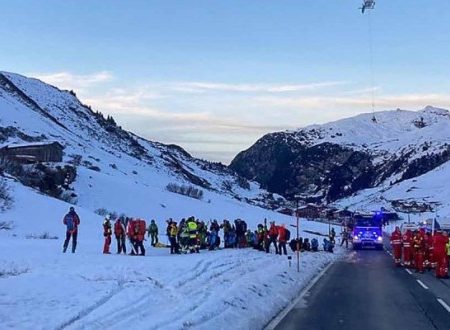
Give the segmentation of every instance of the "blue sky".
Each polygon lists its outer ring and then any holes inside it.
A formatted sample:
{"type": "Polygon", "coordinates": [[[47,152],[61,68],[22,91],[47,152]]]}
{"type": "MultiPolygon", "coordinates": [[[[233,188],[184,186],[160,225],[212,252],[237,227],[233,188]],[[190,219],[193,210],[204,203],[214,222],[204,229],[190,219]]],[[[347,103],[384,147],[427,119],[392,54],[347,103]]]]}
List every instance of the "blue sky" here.
{"type": "Polygon", "coordinates": [[[74,89],[82,101],[105,113],[112,114],[122,126],[153,140],[181,145],[195,156],[227,162],[239,151],[248,147],[264,133],[330,121],[371,110],[371,82],[368,33],[370,18],[373,28],[374,89],[377,110],[401,108],[418,109],[428,104],[450,108],[450,1],[429,1],[379,0],[370,17],[359,12],[360,0],[238,0],[89,1],[0,1],[2,16],[0,23],[0,69],[37,77],[64,89],[74,89]]]}

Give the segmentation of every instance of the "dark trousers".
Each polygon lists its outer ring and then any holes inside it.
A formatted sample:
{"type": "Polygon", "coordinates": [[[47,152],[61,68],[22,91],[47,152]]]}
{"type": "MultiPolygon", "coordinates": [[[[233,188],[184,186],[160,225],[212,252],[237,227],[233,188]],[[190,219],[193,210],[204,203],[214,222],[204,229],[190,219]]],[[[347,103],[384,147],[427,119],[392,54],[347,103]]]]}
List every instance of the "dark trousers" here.
{"type": "Polygon", "coordinates": [[[136,240],[134,244],[134,246],[136,254],[139,254],[144,256],[145,254],[145,248],[142,240],[136,240]],[[139,252],[140,249],[140,254],[139,252]]]}
{"type": "Polygon", "coordinates": [[[283,249],[283,254],[286,255],[287,255],[286,242],[287,241],[280,241],[278,247],[278,254],[282,255],[282,251],[283,249]]]}
{"type": "Polygon", "coordinates": [[[125,235],[116,235],[117,245],[117,253],[119,254],[123,252],[126,254],[126,248],[125,239],[125,235]]]}
{"type": "Polygon", "coordinates": [[[345,241],[346,247],[347,249],[348,247],[348,238],[343,238],[341,242],[340,246],[344,246],[343,245],[345,241]]]}
{"type": "Polygon", "coordinates": [[[274,244],[276,253],[277,255],[278,253],[277,238],[275,237],[269,237],[268,244],[267,242],[266,249],[266,253],[269,253],[270,247],[272,243],[274,244]]]}
{"type": "Polygon", "coordinates": [[[67,249],[71,236],[72,238],[72,253],[74,253],[76,249],[77,243],[77,231],[74,232],[68,231],[66,233],[66,238],[64,242],[63,248],[63,252],[65,253],[67,249]]]}
{"type": "Polygon", "coordinates": [[[170,243],[170,252],[171,254],[178,253],[179,253],[178,248],[178,243],[177,245],[176,237],[172,236],[169,237],[170,243]]]}
{"type": "Polygon", "coordinates": [[[151,233],[151,245],[154,246],[158,243],[158,237],[156,233],[151,233]]]}

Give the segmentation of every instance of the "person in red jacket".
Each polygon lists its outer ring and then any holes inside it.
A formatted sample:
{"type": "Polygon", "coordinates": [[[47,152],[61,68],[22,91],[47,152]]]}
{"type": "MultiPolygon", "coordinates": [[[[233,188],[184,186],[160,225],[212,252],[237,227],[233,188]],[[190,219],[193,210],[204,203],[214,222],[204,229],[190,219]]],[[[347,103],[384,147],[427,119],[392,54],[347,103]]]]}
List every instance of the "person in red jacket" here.
{"type": "Polygon", "coordinates": [[[135,228],[135,220],[132,218],[127,218],[127,235],[131,245],[131,250],[130,255],[136,255],[135,248],[134,234],[135,228]]]}
{"type": "Polygon", "coordinates": [[[412,255],[411,250],[413,246],[413,235],[410,229],[409,229],[403,234],[402,238],[403,252],[403,263],[405,267],[410,268],[412,265],[412,255]]]}
{"type": "Polygon", "coordinates": [[[125,226],[122,218],[117,218],[114,225],[114,234],[116,238],[117,242],[117,254],[119,254],[123,251],[125,255],[126,253],[126,246],[125,242],[126,238],[125,226]]]}
{"type": "Polygon", "coordinates": [[[104,244],[103,253],[106,254],[110,254],[110,250],[109,252],[111,242],[112,228],[112,226],[110,220],[110,215],[108,214],[105,219],[103,223],[103,234],[105,239],[104,244]]]}
{"type": "Polygon", "coordinates": [[[268,242],[266,246],[266,253],[269,253],[270,247],[271,244],[273,243],[275,247],[275,251],[277,255],[278,253],[278,248],[277,244],[278,232],[277,226],[276,226],[274,221],[270,223],[270,227],[268,233],[268,242]]]}
{"type": "Polygon", "coordinates": [[[446,244],[448,241],[448,236],[444,233],[438,231],[435,235],[433,240],[435,259],[437,262],[435,270],[436,277],[441,278],[446,278],[448,274],[448,262],[446,252],[446,244]]]}
{"type": "Polygon", "coordinates": [[[401,264],[402,235],[399,227],[396,227],[394,231],[391,235],[390,242],[392,247],[394,260],[395,265],[398,266],[401,264]]]}
{"type": "Polygon", "coordinates": [[[282,226],[278,226],[277,231],[278,229],[278,254],[281,255],[283,250],[284,255],[287,255],[286,242],[287,244],[287,231],[284,224],[280,225],[282,226]]]}
{"type": "Polygon", "coordinates": [[[425,243],[426,247],[425,262],[425,267],[429,270],[430,270],[436,267],[435,257],[434,256],[434,252],[433,235],[430,233],[426,233],[426,239],[425,243]]]}
{"type": "Polygon", "coordinates": [[[145,221],[141,219],[137,219],[135,222],[134,231],[134,238],[135,245],[134,243],[135,249],[135,253],[141,255],[141,256],[145,256],[145,248],[143,243],[145,238],[146,228],[146,223],[145,221]]]}
{"type": "Polygon", "coordinates": [[[423,229],[420,229],[420,231],[416,232],[414,236],[414,257],[416,272],[424,273],[424,261],[425,239],[425,233],[423,229]]]}
{"type": "Polygon", "coordinates": [[[75,253],[77,242],[78,227],[80,223],[80,219],[77,213],[75,212],[74,207],[70,207],[69,211],[65,216],[63,219],[63,224],[66,225],[66,238],[63,245],[63,253],[65,253],[67,249],[67,248],[71,237],[72,239],[72,253],[75,253]]]}

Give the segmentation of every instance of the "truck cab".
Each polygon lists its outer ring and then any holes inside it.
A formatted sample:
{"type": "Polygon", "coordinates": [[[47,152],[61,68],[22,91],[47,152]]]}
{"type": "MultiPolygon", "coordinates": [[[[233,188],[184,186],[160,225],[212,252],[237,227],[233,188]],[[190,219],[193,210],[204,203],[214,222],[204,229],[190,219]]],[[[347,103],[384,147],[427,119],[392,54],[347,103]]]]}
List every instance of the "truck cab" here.
{"type": "Polygon", "coordinates": [[[372,214],[355,214],[353,220],[353,229],[352,233],[353,249],[355,250],[364,248],[368,247],[372,247],[378,250],[383,250],[383,237],[382,230],[383,216],[381,212],[375,212],[372,214]]]}

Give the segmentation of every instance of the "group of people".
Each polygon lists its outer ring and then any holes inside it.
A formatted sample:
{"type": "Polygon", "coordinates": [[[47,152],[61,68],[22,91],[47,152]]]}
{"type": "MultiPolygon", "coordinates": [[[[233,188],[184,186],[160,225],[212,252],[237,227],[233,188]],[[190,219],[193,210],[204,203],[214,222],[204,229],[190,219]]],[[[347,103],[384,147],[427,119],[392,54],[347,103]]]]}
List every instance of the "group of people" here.
{"type": "Polygon", "coordinates": [[[394,231],[391,235],[390,241],[392,248],[394,261],[396,265],[414,269],[418,272],[422,273],[426,270],[435,270],[436,277],[440,278],[444,278],[448,276],[448,267],[450,256],[450,239],[447,232],[443,231],[435,231],[434,235],[422,228],[418,230],[413,231],[409,229],[402,233],[399,227],[396,227],[394,231]]]}
{"type": "MultiPolygon", "coordinates": [[[[137,218],[119,217],[113,222],[109,213],[103,221],[103,234],[104,238],[103,253],[110,254],[113,234],[117,243],[117,254],[127,254],[127,238],[131,246],[130,254],[144,256],[146,252],[144,244],[146,237],[151,239],[151,245],[155,247],[170,247],[170,254],[193,253],[199,253],[201,249],[215,250],[221,246],[221,231],[223,231],[223,248],[252,248],[269,253],[273,245],[276,254],[282,254],[287,255],[287,245],[289,245],[292,251],[319,251],[319,241],[314,237],[311,241],[307,238],[291,239],[291,234],[284,224],[276,225],[274,221],[270,222],[268,227],[266,221],[257,225],[257,229],[253,231],[249,229],[246,222],[240,218],[233,221],[225,220],[219,224],[217,220],[206,223],[197,219],[193,216],[182,220],[178,223],[172,219],[167,220],[166,234],[169,241],[168,245],[160,243],[158,237],[159,233],[156,221],[152,219],[148,227],[145,220],[137,218]]],[[[63,251],[66,252],[71,237],[72,239],[72,253],[76,250],[78,226],[81,221],[72,206],[63,221],[67,228],[63,251]]],[[[323,249],[328,252],[333,252],[334,244],[333,236],[330,240],[324,239],[323,249]]]]}

